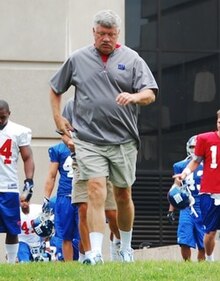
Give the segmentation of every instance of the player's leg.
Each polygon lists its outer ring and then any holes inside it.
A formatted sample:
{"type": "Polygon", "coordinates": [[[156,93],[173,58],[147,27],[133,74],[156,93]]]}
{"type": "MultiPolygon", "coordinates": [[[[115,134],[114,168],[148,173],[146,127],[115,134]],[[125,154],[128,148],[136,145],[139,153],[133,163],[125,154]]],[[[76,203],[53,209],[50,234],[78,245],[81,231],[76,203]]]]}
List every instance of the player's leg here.
{"type": "Polygon", "coordinates": [[[210,196],[210,194],[202,194],[200,197],[200,205],[203,223],[205,226],[205,231],[206,233],[204,239],[204,244],[206,256],[206,260],[209,261],[214,261],[213,251],[214,251],[215,244],[215,240],[216,232],[220,225],[219,221],[220,215],[220,207],[215,205],[215,199],[210,196]]]}
{"type": "Polygon", "coordinates": [[[207,260],[213,261],[214,260],[213,255],[213,253],[215,245],[215,241],[216,231],[210,231],[210,232],[205,234],[204,241],[205,250],[207,258],[207,260]]]}
{"type": "Polygon", "coordinates": [[[183,260],[188,261],[192,260],[191,259],[191,248],[196,248],[196,238],[194,234],[194,219],[191,214],[191,210],[188,208],[182,210],[181,211],[180,209],[178,226],[177,233],[177,243],[180,245],[181,249],[181,253],[183,260]]]}
{"type": "Polygon", "coordinates": [[[18,235],[20,232],[20,206],[19,193],[7,192],[3,193],[2,192],[0,198],[1,210],[0,231],[1,232],[6,232],[5,246],[7,258],[8,263],[15,263],[16,261],[19,244],[18,243],[18,235]]]}
{"type": "Polygon", "coordinates": [[[190,261],[191,259],[191,251],[190,247],[189,247],[186,245],[181,245],[181,252],[182,258],[186,261],[190,261]]]}
{"type": "Polygon", "coordinates": [[[18,261],[19,262],[28,262],[32,261],[32,257],[29,246],[25,243],[23,242],[19,242],[19,247],[17,255],[18,261]]]}
{"type": "MultiPolygon", "coordinates": [[[[74,237],[74,232],[76,227],[78,233],[78,225],[75,224],[75,209],[76,207],[72,204],[71,203],[71,198],[69,197],[64,196],[62,199],[62,204],[61,211],[62,209],[62,214],[60,214],[60,218],[62,219],[61,225],[62,229],[62,235],[63,239],[62,248],[64,259],[66,261],[72,261],[73,259],[73,254],[74,256],[72,241],[74,237]]],[[[77,207],[77,212],[78,212],[78,208],[77,207]]],[[[77,214],[78,217],[78,213],[77,214]]]]}
{"type": "Polygon", "coordinates": [[[202,222],[201,214],[197,211],[198,215],[199,213],[199,218],[195,218],[195,227],[194,231],[196,239],[197,249],[198,247],[197,259],[198,261],[202,261],[205,260],[205,255],[204,240],[205,230],[204,226],[202,222]]]}

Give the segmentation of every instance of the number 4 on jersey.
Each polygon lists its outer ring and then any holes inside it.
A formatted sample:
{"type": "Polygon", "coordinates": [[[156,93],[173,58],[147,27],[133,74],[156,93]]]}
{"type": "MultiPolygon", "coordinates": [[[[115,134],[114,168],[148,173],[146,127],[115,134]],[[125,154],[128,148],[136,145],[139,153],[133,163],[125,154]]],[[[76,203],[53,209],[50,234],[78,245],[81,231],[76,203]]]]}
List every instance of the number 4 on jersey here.
{"type": "Polygon", "coordinates": [[[4,164],[11,164],[11,160],[10,158],[12,154],[11,149],[12,145],[12,141],[11,139],[7,139],[4,143],[0,148],[0,155],[4,156],[5,157],[4,164]]]}

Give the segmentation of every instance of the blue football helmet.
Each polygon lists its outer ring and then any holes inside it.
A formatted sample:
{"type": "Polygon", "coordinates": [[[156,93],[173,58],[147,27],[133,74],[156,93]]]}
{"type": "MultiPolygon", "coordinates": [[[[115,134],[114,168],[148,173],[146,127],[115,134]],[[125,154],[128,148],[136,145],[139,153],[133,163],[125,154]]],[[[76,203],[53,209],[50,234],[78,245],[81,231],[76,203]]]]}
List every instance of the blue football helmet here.
{"type": "Polygon", "coordinates": [[[196,138],[197,136],[195,135],[193,136],[188,140],[186,144],[186,148],[187,156],[193,156],[194,154],[194,150],[196,143],[196,138]]]}
{"type": "Polygon", "coordinates": [[[179,209],[184,209],[187,207],[191,206],[193,202],[192,201],[193,196],[192,198],[190,191],[187,188],[187,186],[179,186],[174,184],[170,189],[167,196],[169,202],[174,208],[179,209]]]}
{"type": "Polygon", "coordinates": [[[32,221],[32,226],[35,233],[39,236],[43,238],[50,238],[54,233],[54,215],[50,214],[49,215],[47,214],[42,213],[42,214],[32,221]]]}

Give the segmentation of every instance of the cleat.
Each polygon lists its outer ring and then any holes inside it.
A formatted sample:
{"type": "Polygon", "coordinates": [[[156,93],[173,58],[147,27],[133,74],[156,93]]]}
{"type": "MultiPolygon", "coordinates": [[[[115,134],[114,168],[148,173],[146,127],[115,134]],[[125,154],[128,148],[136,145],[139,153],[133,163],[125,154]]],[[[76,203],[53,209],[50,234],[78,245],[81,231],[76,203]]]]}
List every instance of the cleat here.
{"type": "Polygon", "coordinates": [[[101,254],[97,253],[99,254],[91,255],[88,257],[84,259],[83,264],[90,265],[103,264],[104,262],[101,254]]]}
{"type": "Polygon", "coordinates": [[[111,261],[121,261],[121,257],[119,253],[120,249],[120,242],[116,243],[112,243],[111,245],[110,252],[110,257],[111,261]]]}
{"type": "Polygon", "coordinates": [[[121,256],[121,261],[124,262],[134,262],[133,251],[133,249],[129,249],[124,251],[120,250],[119,252],[120,258],[121,256]]]}

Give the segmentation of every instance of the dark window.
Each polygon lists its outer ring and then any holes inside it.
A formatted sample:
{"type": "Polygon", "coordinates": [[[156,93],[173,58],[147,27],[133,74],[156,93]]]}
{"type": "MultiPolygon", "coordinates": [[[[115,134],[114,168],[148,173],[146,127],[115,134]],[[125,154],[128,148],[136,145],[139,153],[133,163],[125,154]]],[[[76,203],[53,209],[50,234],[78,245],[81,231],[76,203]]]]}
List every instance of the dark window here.
{"type": "Polygon", "coordinates": [[[219,75],[220,63],[220,5],[218,0],[171,0],[167,1],[157,0],[125,0],[125,31],[126,45],[136,50],[148,64],[156,79],[160,89],[157,102],[147,107],[140,107],[138,124],[142,143],[139,151],[137,165],[137,179],[133,188],[133,193],[136,210],[133,243],[135,248],[145,240],[156,246],[176,243],[176,226],[170,228],[166,221],[166,212],[168,208],[166,194],[172,183],[172,167],[174,163],[183,159],[186,155],[185,146],[188,139],[193,135],[207,131],[216,129],[216,112],[220,107],[219,75]]]}

